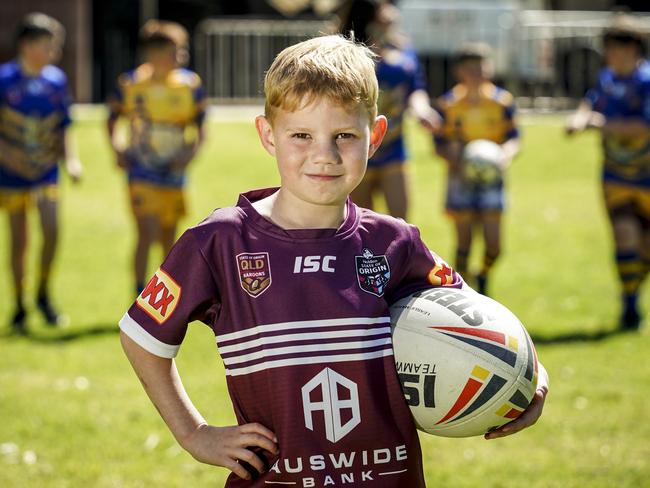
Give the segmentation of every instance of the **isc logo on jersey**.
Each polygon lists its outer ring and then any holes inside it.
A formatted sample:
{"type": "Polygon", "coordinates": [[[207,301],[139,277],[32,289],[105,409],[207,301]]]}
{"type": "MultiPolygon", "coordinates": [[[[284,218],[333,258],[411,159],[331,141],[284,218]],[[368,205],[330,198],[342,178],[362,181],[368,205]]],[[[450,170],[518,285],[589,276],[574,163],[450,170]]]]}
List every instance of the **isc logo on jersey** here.
{"type": "Polygon", "coordinates": [[[181,295],[181,286],[169,275],[161,269],[158,269],[148,283],[143,291],[138,297],[136,302],[138,306],[159,324],[164,323],[172,314],[177,305],[181,295]]]}
{"type": "Polygon", "coordinates": [[[314,255],[312,256],[296,256],[294,263],[294,267],[293,274],[306,273],[312,273],[321,271],[329,273],[335,273],[334,264],[336,257],[328,255],[326,256],[320,256],[314,255]]]}

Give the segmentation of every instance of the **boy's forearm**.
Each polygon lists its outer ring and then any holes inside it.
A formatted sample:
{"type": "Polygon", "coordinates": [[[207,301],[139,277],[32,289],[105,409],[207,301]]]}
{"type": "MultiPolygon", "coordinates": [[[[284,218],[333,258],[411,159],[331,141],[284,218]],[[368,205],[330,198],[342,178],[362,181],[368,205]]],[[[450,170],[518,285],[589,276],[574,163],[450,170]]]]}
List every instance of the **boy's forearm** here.
{"type": "Polygon", "coordinates": [[[520,142],[518,138],[510,139],[503,144],[502,145],[502,149],[503,149],[506,162],[508,164],[516,157],[520,150],[520,142]]]}
{"type": "Polygon", "coordinates": [[[107,121],[107,130],[109,138],[110,143],[113,150],[117,152],[119,148],[118,149],[119,144],[118,144],[116,131],[117,117],[110,115],[107,121]]]}
{"type": "Polygon", "coordinates": [[[206,423],[186,393],[173,360],[156,356],[143,349],[125,334],[121,331],[120,338],[124,351],[150,399],[181,446],[185,446],[187,440],[197,429],[201,425],[206,423]]]}

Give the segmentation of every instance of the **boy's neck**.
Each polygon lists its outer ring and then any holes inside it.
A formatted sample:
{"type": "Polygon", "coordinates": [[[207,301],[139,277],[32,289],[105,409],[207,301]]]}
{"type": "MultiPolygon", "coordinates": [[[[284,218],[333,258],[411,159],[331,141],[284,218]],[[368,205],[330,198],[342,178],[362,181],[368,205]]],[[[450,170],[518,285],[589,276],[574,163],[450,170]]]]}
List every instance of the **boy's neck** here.
{"type": "Polygon", "coordinates": [[[635,60],[627,63],[622,63],[619,65],[610,67],[615,74],[620,77],[627,77],[631,75],[639,66],[642,60],[635,60]]]}
{"type": "Polygon", "coordinates": [[[22,72],[26,75],[32,77],[39,76],[46,65],[37,64],[32,62],[24,57],[19,56],[18,61],[22,72]]]}
{"type": "Polygon", "coordinates": [[[173,71],[174,68],[169,68],[165,67],[165,68],[158,67],[152,64],[150,64],[152,70],[151,72],[151,76],[153,80],[160,81],[165,80],[169,74],[173,71]]]}
{"type": "Polygon", "coordinates": [[[282,188],[275,193],[263,199],[253,203],[253,207],[262,215],[278,226],[286,230],[297,229],[318,229],[337,228],[345,221],[347,207],[345,202],[339,205],[327,205],[313,204],[301,200],[282,188]]]}

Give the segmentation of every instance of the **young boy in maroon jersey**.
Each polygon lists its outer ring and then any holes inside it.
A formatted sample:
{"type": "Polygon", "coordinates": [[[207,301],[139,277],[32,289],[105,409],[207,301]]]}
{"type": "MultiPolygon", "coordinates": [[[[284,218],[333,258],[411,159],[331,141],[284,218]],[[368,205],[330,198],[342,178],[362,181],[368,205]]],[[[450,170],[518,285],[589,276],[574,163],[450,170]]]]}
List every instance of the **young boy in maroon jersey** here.
{"type": "MultiPolygon", "coordinates": [[[[336,36],[324,36],[292,46],[278,55],[265,77],[266,113],[255,120],[263,147],[276,158],[281,179],[281,188],[256,190],[241,195],[236,206],[218,210],[184,234],[120,323],[122,346],[150,397],[179,443],[199,461],[231,469],[228,487],[260,487],[275,484],[309,487],[335,485],[424,488],[425,484],[417,431],[403,396],[393,361],[388,306],[405,295],[434,286],[464,287],[461,278],[451,270],[443,277],[431,272],[445,263],[423,245],[416,226],[355,206],[348,197],[363,176],[369,156],[377,149],[386,130],[386,117],[376,115],[377,86],[372,55],[366,48],[336,36]],[[239,426],[213,427],[205,421],[186,394],[173,361],[190,321],[200,320],[213,329],[225,367],[229,391],[239,426]]],[[[547,390],[547,378],[543,373],[537,394],[528,410],[512,423],[486,436],[492,439],[514,433],[534,423],[541,414],[547,390]]]]}

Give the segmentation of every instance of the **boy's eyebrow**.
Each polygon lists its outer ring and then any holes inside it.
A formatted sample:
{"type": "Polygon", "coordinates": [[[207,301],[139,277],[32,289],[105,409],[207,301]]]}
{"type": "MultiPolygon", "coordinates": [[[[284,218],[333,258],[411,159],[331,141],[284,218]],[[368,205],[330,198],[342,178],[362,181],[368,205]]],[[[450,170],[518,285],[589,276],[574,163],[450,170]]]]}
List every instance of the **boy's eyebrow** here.
{"type": "MultiPolygon", "coordinates": [[[[358,132],[361,130],[357,127],[353,126],[345,126],[347,127],[336,128],[332,130],[333,133],[348,132],[358,132]]],[[[285,132],[309,132],[313,131],[313,128],[299,127],[288,127],[285,132]]]]}

